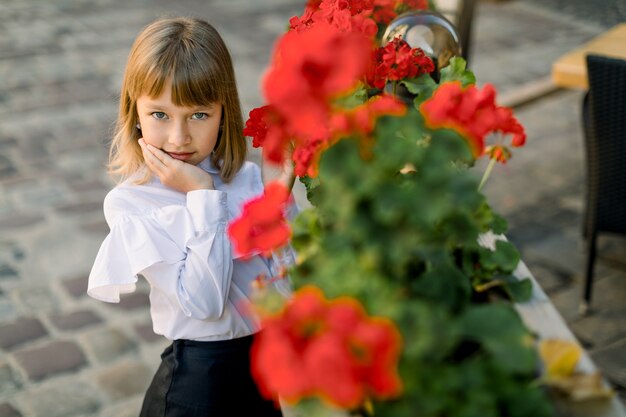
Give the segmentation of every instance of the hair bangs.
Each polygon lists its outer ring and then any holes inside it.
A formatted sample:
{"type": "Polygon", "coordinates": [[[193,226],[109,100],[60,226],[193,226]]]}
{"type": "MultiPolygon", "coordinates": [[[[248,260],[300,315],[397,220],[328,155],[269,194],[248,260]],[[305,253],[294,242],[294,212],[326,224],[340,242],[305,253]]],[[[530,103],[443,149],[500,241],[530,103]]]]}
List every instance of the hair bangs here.
{"type": "MultiPolygon", "coordinates": [[[[209,60],[198,60],[198,64],[188,65],[179,65],[175,66],[171,74],[172,101],[175,105],[188,107],[195,106],[201,106],[216,103],[223,103],[225,94],[220,87],[223,83],[218,76],[218,72],[215,67],[209,60]]],[[[190,62],[188,61],[177,61],[180,62],[190,62]]]]}
{"type": "Polygon", "coordinates": [[[144,77],[137,77],[137,80],[141,80],[134,90],[136,101],[141,95],[146,95],[152,98],[158,97],[161,95],[169,77],[170,77],[171,69],[160,65],[155,65],[149,68],[144,77]]]}
{"type": "Polygon", "coordinates": [[[146,69],[144,74],[137,74],[133,79],[135,84],[130,88],[135,100],[142,95],[147,95],[152,98],[160,97],[168,81],[171,81],[171,93],[173,103],[179,106],[186,106],[205,105],[218,102],[223,103],[227,94],[225,90],[227,81],[223,75],[213,57],[209,56],[197,47],[192,47],[182,39],[177,42],[171,42],[162,50],[158,50],[153,64],[140,66],[146,69]]]}

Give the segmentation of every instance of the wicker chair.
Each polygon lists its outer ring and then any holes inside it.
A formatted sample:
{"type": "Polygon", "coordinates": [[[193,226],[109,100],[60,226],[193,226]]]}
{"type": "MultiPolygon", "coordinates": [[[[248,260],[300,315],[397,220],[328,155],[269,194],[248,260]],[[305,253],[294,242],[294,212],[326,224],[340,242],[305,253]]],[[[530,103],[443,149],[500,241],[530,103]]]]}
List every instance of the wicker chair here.
{"type": "Polygon", "coordinates": [[[626,235],[626,61],[597,55],[587,55],[587,62],[589,89],[583,103],[583,127],[585,143],[587,176],[586,203],[583,234],[587,241],[586,274],[580,312],[586,313],[590,307],[597,238],[599,233],[609,233],[626,235]]]}

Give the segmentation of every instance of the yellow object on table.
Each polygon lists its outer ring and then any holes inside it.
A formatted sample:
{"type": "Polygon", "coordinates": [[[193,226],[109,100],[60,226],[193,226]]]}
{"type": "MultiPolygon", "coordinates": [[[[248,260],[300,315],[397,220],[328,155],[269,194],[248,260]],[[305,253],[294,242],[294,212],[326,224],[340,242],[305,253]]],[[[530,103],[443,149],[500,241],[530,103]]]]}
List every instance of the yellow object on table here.
{"type": "Polygon", "coordinates": [[[562,56],[552,64],[552,78],[555,84],[560,87],[567,88],[587,89],[588,87],[586,63],[585,59],[586,55],[590,53],[624,59],[626,60],[626,23],[622,23],[593,39],[589,42],[574,50],[562,56]]]}

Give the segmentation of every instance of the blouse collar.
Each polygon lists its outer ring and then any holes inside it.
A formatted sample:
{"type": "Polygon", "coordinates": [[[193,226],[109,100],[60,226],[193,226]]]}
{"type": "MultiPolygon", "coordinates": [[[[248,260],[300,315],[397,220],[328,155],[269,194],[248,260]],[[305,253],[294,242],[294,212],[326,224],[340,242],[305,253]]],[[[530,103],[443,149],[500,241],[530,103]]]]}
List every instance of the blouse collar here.
{"type": "Polygon", "coordinates": [[[209,156],[199,163],[198,166],[204,170],[205,171],[212,174],[219,174],[220,170],[216,167],[215,166],[212,161],[211,155],[209,155],[209,156]]]}

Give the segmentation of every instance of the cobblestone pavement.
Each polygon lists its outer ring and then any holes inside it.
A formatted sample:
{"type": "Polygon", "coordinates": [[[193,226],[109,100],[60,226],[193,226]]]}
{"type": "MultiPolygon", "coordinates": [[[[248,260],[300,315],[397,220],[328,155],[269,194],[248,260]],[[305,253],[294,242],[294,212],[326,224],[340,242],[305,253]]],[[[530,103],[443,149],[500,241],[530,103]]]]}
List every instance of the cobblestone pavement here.
{"type": "MultiPolygon", "coordinates": [[[[276,37],[283,31],[288,18],[301,10],[303,2],[292,0],[138,0],[1,0],[0,5],[0,417],[125,417],[136,416],[145,390],[166,342],[152,333],[147,307],[147,289],[144,285],[116,306],[89,299],[85,294],[88,271],[107,229],[101,212],[102,199],[112,184],[105,173],[106,144],[116,112],[116,97],[127,52],[141,27],[162,14],[196,14],[216,24],[233,53],[245,113],[262,102],[259,83],[276,37]]],[[[575,314],[582,274],[583,256],[580,226],[584,174],[579,112],[581,91],[557,91],[516,109],[529,134],[528,144],[508,165],[498,168],[485,188],[495,208],[509,220],[509,237],[520,249],[525,261],[607,377],[618,387],[626,387],[626,263],[626,245],[620,240],[602,239],[595,288],[596,312],[582,319],[575,314]]],[[[472,66],[480,83],[493,82],[502,96],[512,97],[549,75],[551,62],[564,52],[601,32],[608,25],[563,16],[532,1],[481,2],[476,17],[472,66]]]]}
{"type": "Polygon", "coordinates": [[[622,1],[607,1],[597,2],[582,0],[526,0],[529,2],[551,10],[557,12],[570,16],[574,19],[579,20],[591,21],[602,26],[610,27],[626,21],[626,2],[622,1]]]}

